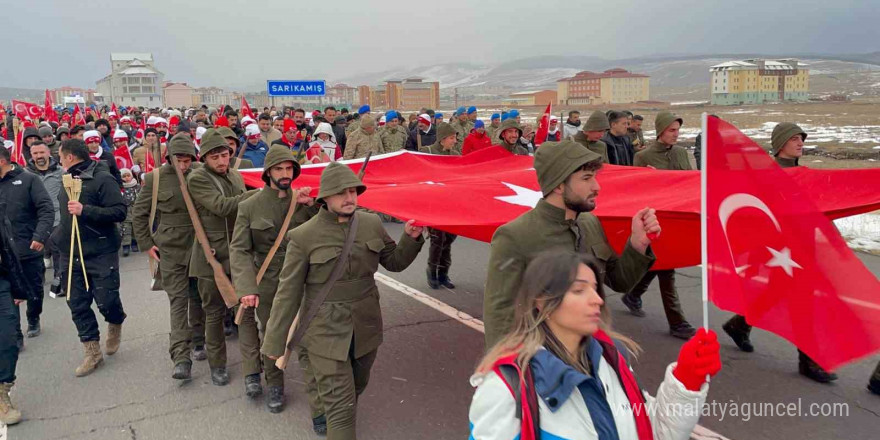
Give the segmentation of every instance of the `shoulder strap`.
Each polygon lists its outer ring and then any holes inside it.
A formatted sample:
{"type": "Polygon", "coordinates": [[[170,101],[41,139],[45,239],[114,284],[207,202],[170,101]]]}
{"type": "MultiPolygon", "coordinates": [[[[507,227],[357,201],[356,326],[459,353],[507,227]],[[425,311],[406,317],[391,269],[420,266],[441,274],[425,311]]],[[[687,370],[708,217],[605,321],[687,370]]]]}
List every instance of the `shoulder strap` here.
{"type": "Polygon", "coordinates": [[[336,261],[328,281],[323,285],[321,290],[315,298],[311,306],[304,317],[299,324],[288,344],[288,348],[292,350],[301,340],[311,321],[316,315],[335,284],[342,275],[352,247],[357,232],[358,222],[358,216],[356,213],[351,219],[347,236],[346,237],[340,254],[336,261]]]}
{"type": "Polygon", "coordinates": [[[540,423],[540,410],[533,375],[530,367],[526,368],[522,378],[516,366],[509,364],[500,364],[495,370],[502,380],[506,383],[514,398],[516,407],[515,415],[521,422],[521,427],[520,440],[540,440],[541,436],[540,423]],[[523,397],[526,401],[524,407],[523,403],[523,397]]]}

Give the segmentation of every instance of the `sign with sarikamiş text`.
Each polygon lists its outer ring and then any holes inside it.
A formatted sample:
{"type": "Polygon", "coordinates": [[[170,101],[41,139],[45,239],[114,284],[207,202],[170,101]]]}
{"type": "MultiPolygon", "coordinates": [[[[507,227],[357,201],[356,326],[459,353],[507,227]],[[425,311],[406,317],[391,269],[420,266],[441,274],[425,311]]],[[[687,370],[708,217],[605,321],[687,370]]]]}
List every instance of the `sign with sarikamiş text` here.
{"type": "Polygon", "coordinates": [[[326,84],[325,80],[267,80],[267,88],[268,96],[325,96],[326,84]]]}

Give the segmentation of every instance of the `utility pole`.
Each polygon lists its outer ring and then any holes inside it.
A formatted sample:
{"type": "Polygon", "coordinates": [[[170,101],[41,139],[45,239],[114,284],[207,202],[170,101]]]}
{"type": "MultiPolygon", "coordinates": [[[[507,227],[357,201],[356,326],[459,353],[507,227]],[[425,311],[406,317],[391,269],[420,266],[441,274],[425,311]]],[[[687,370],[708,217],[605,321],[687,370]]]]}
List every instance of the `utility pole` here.
{"type": "Polygon", "coordinates": [[[453,107],[457,109],[459,106],[459,102],[458,87],[454,88],[454,105],[453,107]]]}

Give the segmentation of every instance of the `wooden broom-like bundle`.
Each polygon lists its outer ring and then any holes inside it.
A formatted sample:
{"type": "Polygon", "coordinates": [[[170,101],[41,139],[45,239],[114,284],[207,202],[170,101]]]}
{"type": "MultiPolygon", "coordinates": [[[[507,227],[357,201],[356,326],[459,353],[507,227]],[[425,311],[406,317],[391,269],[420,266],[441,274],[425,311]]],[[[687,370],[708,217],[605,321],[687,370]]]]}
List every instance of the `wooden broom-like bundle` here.
{"type": "MultiPolygon", "coordinates": [[[[72,216],[72,221],[69,256],[67,278],[67,299],[69,302],[71,295],[72,274],[74,254],[74,244],[78,247],[82,271],[86,289],[89,289],[88,280],[83,256],[83,252],[78,224],[78,216],[72,216]]],[[[62,176],[64,187],[70,201],[78,201],[82,191],[82,181],[68,174],[62,176]]]]}

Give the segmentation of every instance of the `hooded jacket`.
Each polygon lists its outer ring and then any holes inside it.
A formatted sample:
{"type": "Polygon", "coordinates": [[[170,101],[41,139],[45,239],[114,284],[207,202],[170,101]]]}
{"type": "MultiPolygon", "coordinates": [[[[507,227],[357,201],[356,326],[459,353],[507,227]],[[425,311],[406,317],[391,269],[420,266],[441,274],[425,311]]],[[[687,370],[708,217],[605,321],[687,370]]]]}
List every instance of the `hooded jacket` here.
{"type": "Polygon", "coordinates": [[[11,170],[0,179],[0,204],[6,205],[6,215],[12,227],[16,252],[19,259],[23,260],[40,257],[42,253],[30,249],[31,242],[36,241],[46,245],[52,231],[55,214],[55,209],[51,199],[40,179],[33,174],[25,172],[19,165],[13,164],[11,170]]]}
{"type": "Polygon", "coordinates": [[[583,122],[579,120],[576,124],[571,122],[570,119],[567,119],[563,126],[563,134],[562,132],[563,139],[568,139],[580,132],[583,122]]]}
{"type": "Polygon", "coordinates": [[[48,168],[44,171],[37,169],[32,158],[28,163],[27,171],[37,176],[43,184],[54,206],[54,217],[53,228],[58,226],[60,219],[58,195],[62,190],[62,175],[65,173],[63,169],[54,158],[50,157],[50,163],[48,168]]]}
{"type": "Polygon", "coordinates": [[[323,162],[335,161],[342,158],[342,152],[337,143],[333,129],[328,123],[320,123],[315,132],[313,138],[313,142],[310,143],[306,155],[307,160],[314,163],[323,162]],[[326,141],[321,140],[318,136],[320,134],[327,134],[330,138],[326,141]],[[329,160],[323,160],[321,156],[325,155],[329,160]],[[319,162],[314,162],[316,157],[319,162]]]}
{"type": "Polygon", "coordinates": [[[491,147],[492,145],[490,137],[488,136],[488,132],[481,134],[476,131],[472,131],[465,139],[462,148],[462,155],[466,155],[473,152],[486,148],[491,147]]]}
{"type": "MultiPolygon", "coordinates": [[[[31,137],[36,137],[34,138],[40,139],[38,131],[35,127],[27,127],[24,131],[22,137],[22,145],[27,145],[26,140],[31,137]]],[[[30,151],[30,147],[23,148],[23,153],[26,161],[29,161],[31,158],[30,151]]]]}
{"type": "MultiPolygon", "coordinates": [[[[127,211],[119,186],[104,161],[88,160],[70,167],[66,173],[82,179],[82,190],[79,200],[84,206],[78,220],[84,258],[114,253],[118,252],[121,240],[116,224],[125,220],[127,211]]],[[[70,232],[72,224],[72,217],[68,210],[60,210],[60,224],[56,231],[57,239],[62,255],[68,255],[70,247],[70,232]]],[[[66,206],[69,200],[66,191],[61,191],[59,195],[59,206],[66,206]]]]}

